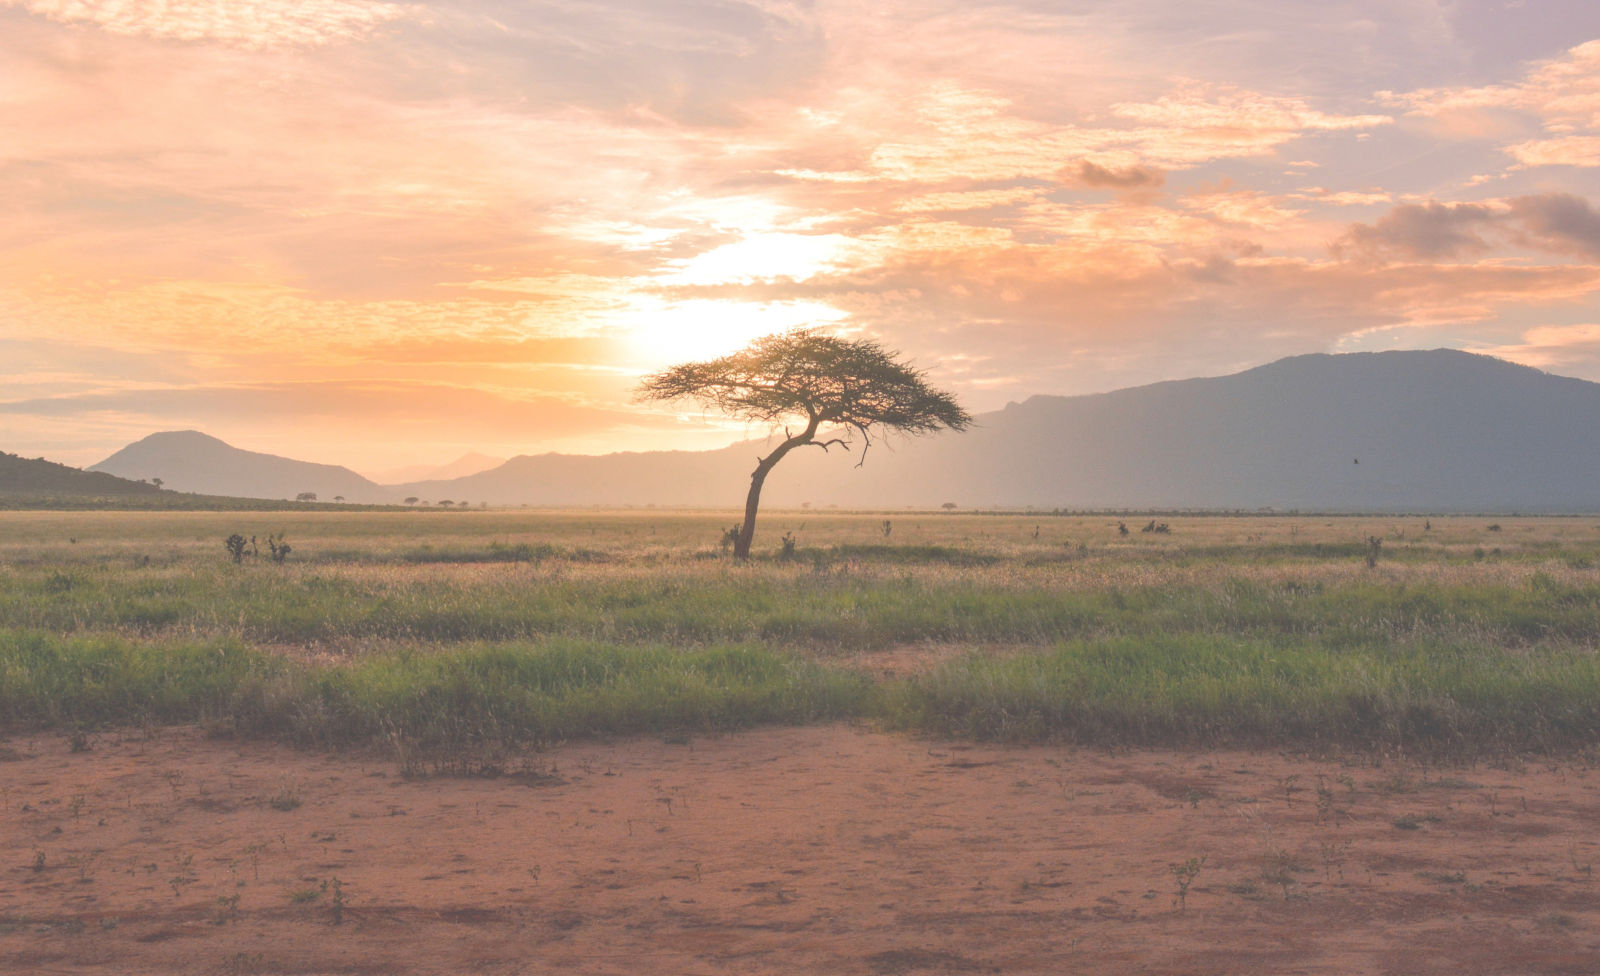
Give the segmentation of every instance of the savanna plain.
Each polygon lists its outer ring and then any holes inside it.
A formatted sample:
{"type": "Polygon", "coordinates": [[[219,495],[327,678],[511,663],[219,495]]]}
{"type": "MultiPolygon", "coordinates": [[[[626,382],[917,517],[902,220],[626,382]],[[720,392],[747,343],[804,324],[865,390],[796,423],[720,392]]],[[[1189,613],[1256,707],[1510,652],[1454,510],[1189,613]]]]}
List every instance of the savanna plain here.
{"type": "Polygon", "coordinates": [[[1600,963],[1600,518],[1094,515],[796,511],[764,514],[751,562],[735,563],[718,543],[732,515],[654,511],[337,511],[0,512],[0,972],[13,973],[759,973],[1596,973],[1600,963]]]}

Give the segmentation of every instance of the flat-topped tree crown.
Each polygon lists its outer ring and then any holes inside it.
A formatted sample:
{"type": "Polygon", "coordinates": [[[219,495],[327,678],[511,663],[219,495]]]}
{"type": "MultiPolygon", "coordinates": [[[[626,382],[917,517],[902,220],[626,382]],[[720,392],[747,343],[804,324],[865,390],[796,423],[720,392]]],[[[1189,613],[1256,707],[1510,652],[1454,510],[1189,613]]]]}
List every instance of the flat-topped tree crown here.
{"type": "Polygon", "coordinates": [[[733,548],[737,558],[748,558],[761,488],[767,473],[788,452],[799,446],[848,447],[853,434],[862,438],[863,458],[875,435],[889,431],[923,435],[943,429],[963,430],[971,425],[971,417],[950,394],[928,385],[922,372],[902,362],[873,340],[837,338],[808,328],[760,338],[739,352],[710,361],[681,364],[645,378],[636,392],[640,400],[690,399],[744,421],[776,425],[792,423],[805,425],[797,434],[785,427],[786,438],[772,453],[758,460],[747,501],[745,521],[733,548]],[[817,439],[825,428],[843,435],[817,439]]]}

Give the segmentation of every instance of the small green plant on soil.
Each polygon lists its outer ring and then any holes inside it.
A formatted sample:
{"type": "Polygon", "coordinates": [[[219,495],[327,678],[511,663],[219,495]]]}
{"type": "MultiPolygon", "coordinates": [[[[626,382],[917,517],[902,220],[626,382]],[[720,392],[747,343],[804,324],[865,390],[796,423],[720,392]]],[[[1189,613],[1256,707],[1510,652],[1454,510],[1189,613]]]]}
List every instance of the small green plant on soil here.
{"type": "Polygon", "coordinates": [[[1425,823],[1436,823],[1440,821],[1439,816],[1428,814],[1405,814],[1392,821],[1392,825],[1396,830],[1411,831],[1420,830],[1425,823]]]}
{"type": "Polygon", "coordinates": [[[221,971],[228,976],[255,976],[266,972],[268,967],[264,955],[259,952],[239,951],[224,957],[221,963],[221,971]]]}
{"type": "Polygon", "coordinates": [[[1203,855],[1169,864],[1169,870],[1173,877],[1176,887],[1175,901],[1180,912],[1185,910],[1187,893],[1207,862],[1207,857],[1203,855]]]}
{"type": "Polygon", "coordinates": [[[268,805],[273,809],[282,812],[288,812],[299,808],[302,804],[300,792],[297,788],[285,782],[279,789],[268,801],[268,805]]]}
{"type": "Polygon", "coordinates": [[[199,880],[192,872],[194,854],[187,852],[180,852],[174,855],[174,861],[176,872],[167,882],[172,889],[175,897],[180,896],[184,888],[199,880]]]}
{"type": "Polygon", "coordinates": [[[1279,886],[1286,901],[1290,900],[1290,889],[1295,883],[1294,873],[1302,868],[1299,861],[1288,851],[1269,842],[1263,855],[1261,877],[1265,882],[1279,886]]]}

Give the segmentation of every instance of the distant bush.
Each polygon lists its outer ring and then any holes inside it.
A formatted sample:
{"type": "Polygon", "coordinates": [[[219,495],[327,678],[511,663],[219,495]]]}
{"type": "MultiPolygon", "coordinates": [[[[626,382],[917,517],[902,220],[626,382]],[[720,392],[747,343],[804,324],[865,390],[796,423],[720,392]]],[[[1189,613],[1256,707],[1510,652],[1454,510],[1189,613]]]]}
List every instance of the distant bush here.
{"type": "Polygon", "coordinates": [[[268,540],[271,557],[274,563],[282,564],[292,550],[290,545],[283,540],[283,536],[280,532],[277,536],[269,535],[268,540]]]}

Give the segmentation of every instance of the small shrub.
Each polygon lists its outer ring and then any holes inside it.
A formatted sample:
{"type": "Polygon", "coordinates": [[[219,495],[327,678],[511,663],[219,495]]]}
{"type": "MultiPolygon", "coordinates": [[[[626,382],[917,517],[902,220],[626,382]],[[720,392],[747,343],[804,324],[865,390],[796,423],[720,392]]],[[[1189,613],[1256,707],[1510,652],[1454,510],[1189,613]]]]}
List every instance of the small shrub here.
{"type": "Polygon", "coordinates": [[[285,541],[282,534],[268,536],[269,549],[273,562],[277,564],[283,563],[292,550],[291,546],[285,541]]]}
{"type": "Polygon", "coordinates": [[[1186,896],[1188,891],[1206,863],[1207,857],[1203,855],[1196,857],[1192,857],[1182,862],[1169,864],[1169,869],[1174,878],[1177,889],[1176,895],[1179,911],[1183,911],[1186,904],[1186,896]]]}
{"type": "Polygon", "coordinates": [[[242,535],[235,533],[226,538],[224,545],[235,563],[241,563],[247,543],[242,535]]]}

